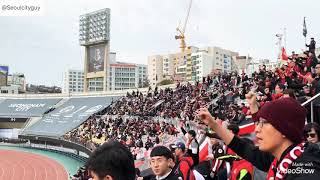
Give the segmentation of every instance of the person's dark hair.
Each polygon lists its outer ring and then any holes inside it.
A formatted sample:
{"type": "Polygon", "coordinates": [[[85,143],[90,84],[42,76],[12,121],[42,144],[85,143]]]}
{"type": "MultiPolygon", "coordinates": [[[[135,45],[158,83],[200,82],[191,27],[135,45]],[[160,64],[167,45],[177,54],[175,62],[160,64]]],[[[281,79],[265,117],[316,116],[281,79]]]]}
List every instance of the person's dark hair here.
{"type": "Polygon", "coordinates": [[[309,133],[313,128],[318,136],[319,139],[320,137],[320,127],[318,123],[309,123],[305,125],[304,130],[304,134],[305,134],[309,133]]]}
{"type": "Polygon", "coordinates": [[[210,138],[220,139],[221,141],[221,138],[216,134],[218,133],[213,132],[215,133],[208,133],[210,132],[206,133],[206,136],[210,138]]]}
{"type": "Polygon", "coordinates": [[[135,180],[136,175],[133,156],[127,147],[116,141],[108,141],[94,151],[89,158],[86,165],[89,171],[93,171],[102,180],[105,176],[110,175],[113,179],[118,180],[135,180]]]}
{"type": "Polygon", "coordinates": [[[196,137],[196,132],[193,130],[189,130],[188,133],[189,134],[194,138],[196,137]]]}
{"type": "Polygon", "coordinates": [[[159,144],[160,142],[160,140],[158,136],[156,136],[155,141],[156,144],[159,144]]]}
{"type": "Polygon", "coordinates": [[[284,90],[285,88],[285,86],[281,83],[276,84],[278,85],[280,89],[284,90]]]}
{"type": "Polygon", "coordinates": [[[285,89],[283,92],[283,94],[288,94],[290,98],[296,99],[296,97],[293,89],[285,89]]]}
{"type": "Polygon", "coordinates": [[[136,175],[139,177],[141,176],[141,172],[139,168],[135,168],[136,175]]]}
{"type": "Polygon", "coordinates": [[[160,156],[164,156],[167,159],[174,159],[172,152],[166,147],[164,146],[157,146],[153,148],[150,154],[150,157],[160,156]]]}
{"type": "Polygon", "coordinates": [[[228,125],[227,128],[228,129],[232,131],[235,135],[238,135],[239,131],[239,126],[235,124],[232,123],[228,125]]]}

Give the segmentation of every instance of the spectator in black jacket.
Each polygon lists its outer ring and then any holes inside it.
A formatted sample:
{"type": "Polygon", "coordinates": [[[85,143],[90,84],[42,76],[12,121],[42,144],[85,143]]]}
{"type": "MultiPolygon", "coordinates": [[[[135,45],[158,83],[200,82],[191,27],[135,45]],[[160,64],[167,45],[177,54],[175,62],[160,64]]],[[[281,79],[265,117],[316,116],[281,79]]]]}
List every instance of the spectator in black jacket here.
{"type": "Polygon", "coordinates": [[[315,94],[316,94],[320,93],[320,63],[318,63],[315,67],[316,77],[313,83],[315,90],[315,94]]]}
{"type": "Polygon", "coordinates": [[[104,179],[113,180],[136,180],[136,173],[135,169],[133,156],[127,147],[116,141],[110,141],[105,143],[94,151],[87,162],[86,166],[94,180],[100,180],[104,179]]]}
{"type": "Polygon", "coordinates": [[[191,131],[188,131],[187,135],[188,139],[186,145],[187,143],[187,153],[192,157],[194,164],[194,166],[198,165],[199,161],[199,144],[196,138],[196,132],[193,130],[189,130],[191,131]]]}
{"type": "Polygon", "coordinates": [[[309,123],[305,126],[304,131],[304,136],[306,141],[312,143],[317,144],[320,148],[320,126],[316,123],[309,123]]]}
{"type": "Polygon", "coordinates": [[[315,42],[314,38],[311,38],[310,44],[308,45],[307,43],[306,46],[309,47],[309,52],[315,53],[316,44],[316,40],[315,42]]]}
{"type": "MultiPolygon", "coordinates": [[[[150,163],[152,170],[154,174],[153,176],[149,177],[152,180],[159,180],[157,179],[166,180],[178,180],[178,179],[175,175],[173,170],[172,169],[174,158],[172,153],[167,147],[163,146],[158,146],[153,148],[150,154],[150,163]]],[[[147,178],[142,178],[145,179],[147,178]]]]}
{"type": "Polygon", "coordinates": [[[198,111],[198,115],[202,120],[204,122],[222,138],[226,145],[239,155],[250,162],[259,169],[268,173],[268,179],[312,179],[316,180],[320,179],[320,151],[317,146],[303,142],[303,130],[306,114],[305,109],[295,100],[291,98],[282,98],[266,104],[259,110],[258,105],[256,101],[256,97],[254,93],[248,93],[247,98],[250,105],[250,110],[253,114],[253,118],[256,123],[256,127],[255,131],[258,142],[258,148],[242,140],[216,122],[215,120],[206,109],[201,109],[198,111]]]}

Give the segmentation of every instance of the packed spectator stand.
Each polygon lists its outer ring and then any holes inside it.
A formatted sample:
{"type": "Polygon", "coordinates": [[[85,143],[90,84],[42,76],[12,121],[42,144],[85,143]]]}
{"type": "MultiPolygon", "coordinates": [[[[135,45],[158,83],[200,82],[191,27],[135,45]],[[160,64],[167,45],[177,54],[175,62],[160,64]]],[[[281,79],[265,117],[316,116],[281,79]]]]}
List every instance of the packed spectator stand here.
{"type": "MultiPolygon", "coordinates": [[[[238,74],[234,72],[226,74],[218,74],[206,77],[200,82],[182,84],[177,82],[176,88],[171,88],[161,89],[157,87],[154,89],[149,88],[149,91],[145,94],[138,91],[128,92],[126,96],[115,102],[102,112],[91,117],[79,127],[65,135],[66,139],[76,139],[82,143],[92,142],[96,147],[110,139],[119,141],[124,144],[130,149],[136,160],[144,160],[148,158],[148,153],[156,144],[165,144],[176,143],[180,136],[181,128],[194,129],[199,133],[201,129],[205,129],[205,127],[198,119],[195,114],[196,110],[202,107],[207,107],[212,115],[226,124],[234,124],[239,125],[247,122],[251,113],[245,101],[245,96],[248,92],[252,91],[256,93],[260,105],[284,97],[296,98],[301,104],[320,92],[320,64],[312,49],[308,51],[298,54],[292,53],[288,60],[279,62],[279,68],[267,70],[265,65],[261,65],[258,72],[249,75],[244,73],[238,74]],[[165,140],[171,138],[171,143],[165,140]]],[[[320,110],[319,106],[314,105],[314,122],[319,124],[320,116],[320,110]]],[[[311,115],[309,111],[307,121],[311,122],[311,115]]],[[[308,132],[312,131],[308,128],[308,132]]],[[[81,172],[77,177],[81,176],[81,172]]]]}

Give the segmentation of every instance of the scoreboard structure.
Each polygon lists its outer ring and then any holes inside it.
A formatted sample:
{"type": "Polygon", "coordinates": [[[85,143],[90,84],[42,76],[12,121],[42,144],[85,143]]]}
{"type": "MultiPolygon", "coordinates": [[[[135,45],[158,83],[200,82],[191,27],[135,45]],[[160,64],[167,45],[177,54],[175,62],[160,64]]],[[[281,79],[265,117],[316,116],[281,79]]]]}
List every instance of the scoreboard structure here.
{"type": "Polygon", "coordinates": [[[97,91],[107,91],[107,79],[109,63],[110,41],[110,9],[106,8],[91,13],[85,14],[80,16],[79,29],[79,42],[82,47],[83,45],[85,49],[84,70],[84,92],[97,91]]]}

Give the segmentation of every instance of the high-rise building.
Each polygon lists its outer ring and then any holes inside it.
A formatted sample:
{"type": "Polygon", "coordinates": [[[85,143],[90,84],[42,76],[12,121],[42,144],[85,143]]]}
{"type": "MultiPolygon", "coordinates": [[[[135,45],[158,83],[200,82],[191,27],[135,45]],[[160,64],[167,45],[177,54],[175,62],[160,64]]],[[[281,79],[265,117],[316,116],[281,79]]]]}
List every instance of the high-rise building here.
{"type": "Polygon", "coordinates": [[[211,73],[213,69],[218,69],[222,67],[214,63],[216,62],[213,56],[212,56],[205,52],[196,52],[198,53],[193,53],[191,57],[192,61],[192,81],[201,81],[202,79],[202,77],[206,77],[207,76],[211,73]]]}
{"type": "Polygon", "coordinates": [[[218,47],[205,47],[203,48],[202,48],[198,51],[204,51],[208,53],[210,55],[214,57],[215,63],[216,68],[220,69],[223,72],[231,72],[232,70],[232,57],[234,56],[238,56],[239,53],[228,50],[218,47]]]}
{"type": "Polygon", "coordinates": [[[16,86],[12,85],[14,86],[1,86],[0,89],[0,94],[19,94],[19,88],[20,87],[16,86]]]}
{"type": "Polygon", "coordinates": [[[3,86],[7,86],[7,79],[9,71],[9,66],[5,65],[0,65],[0,87],[3,86]]]}
{"type": "Polygon", "coordinates": [[[149,56],[148,59],[148,76],[149,82],[151,86],[155,86],[160,82],[163,80],[163,57],[160,55],[155,55],[153,56],[149,56]]]}
{"type": "Polygon", "coordinates": [[[217,47],[206,47],[200,49],[196,47],[188,47],[184,53],[179,53],[163,55],[148,56],[148,73],[149,77],[150,85],[155,86],[163,80],[168,79],[176,81],[194,81],[199,80],[203,77],[209,75],[212,71],[216,70],[222,72],[232,72],[232,56],[238,55],[238,53],[217,47]]]}
{"type": "Polygon", "coordinates": [[[145,65],[128,63],[120,62],[115,62],[117,63],[110,64],[108,86],[108,91],[121,90],[134,89],[145,86],[146,85],[147,79],[147,66],[145,65]]]}
{"type": "Polygon", "coordinates": [[[68,71],[64,72],[63,83],[63,93],[69,93],[80,92],[84,92],[84,72],[81,70],[66,70],[68,71]]]}
{"type": "Polygon", "coordinates": [[[22,73],[12,73],[14,74],[9,74],[8,77],[8,81],[7,79],[8,83],[7,82],[8,86],[17,86],[20,93],[21,92],[25,92],[26,90],[26,82],[25,75],[22,73]]]}

